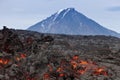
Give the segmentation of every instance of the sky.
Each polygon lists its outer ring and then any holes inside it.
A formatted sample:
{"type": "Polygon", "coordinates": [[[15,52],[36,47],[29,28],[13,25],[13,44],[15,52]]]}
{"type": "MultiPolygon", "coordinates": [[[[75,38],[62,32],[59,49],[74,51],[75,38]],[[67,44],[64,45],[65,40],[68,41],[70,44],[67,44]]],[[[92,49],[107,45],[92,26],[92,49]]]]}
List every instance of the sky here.
{"type": "Polygon", "coordinates": [[[2,26],[7,26],[9,28],[22,29],[26,29],[31,26],[50,16],[61,9],[68,8],[74,8],[79,12],[90,18],[103,26],[107,28],[115,31],[119,33],[120,33],[120,0],[0,0],[0,29],[2,29],[2,26]]]}

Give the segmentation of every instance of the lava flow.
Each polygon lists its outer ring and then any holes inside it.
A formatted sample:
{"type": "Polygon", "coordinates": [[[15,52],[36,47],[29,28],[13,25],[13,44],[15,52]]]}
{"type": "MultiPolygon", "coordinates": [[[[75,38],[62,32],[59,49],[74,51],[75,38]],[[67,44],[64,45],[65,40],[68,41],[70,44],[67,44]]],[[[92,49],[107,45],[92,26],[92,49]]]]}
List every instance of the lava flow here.
{"type": "Polygon", "coordinates": [[[26,58],[26,54],[21,53],[19,56],[16,56],[16,60],[19,61],[22,59],[26,58]]]}
{"type": "Polygon", "coordinates": [[[61,79],[61,77],[65,80],[68,78],[75,79],[75,78],[80,79],[81,76],[85,76],[84,75],[89,73],[89,75],[97,76],[101,76],[99,75],[107,77],[108,76],[108,72],[106,68],[104,67],[99,67],[99,65],[98,65],[94,62],[85,60],[81,60],[79,57],[79,56],[76,55],[74,56],[70,59],[68,60],[62,61],[60,62],[64,62],[59,64],[59,67],[55,68],[54,68],[55,66],[49,64],[49,66],[48,64],[49,68],[48,72],[45,73],[43,77],[44,79],[45,80],[50,80],[51,77],[52,79],[52,77],[57,79],[59,80],[60,77],[61,79]]]}
{"type": "Polygon", "coordinates": [[[4,65],[9,64],[7,63],[11,60],[7,59],[0,58],[0,64],[4,65]]]}

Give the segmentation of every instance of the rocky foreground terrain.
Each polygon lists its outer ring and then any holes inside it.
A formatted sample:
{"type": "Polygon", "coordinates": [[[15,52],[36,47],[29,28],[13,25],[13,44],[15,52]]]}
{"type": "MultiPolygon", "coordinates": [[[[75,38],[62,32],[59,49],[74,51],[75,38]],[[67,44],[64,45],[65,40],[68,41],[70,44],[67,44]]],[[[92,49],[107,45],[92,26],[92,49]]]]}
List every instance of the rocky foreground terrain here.
{"type": "Polygon", "coordinates": [[[108,36],[73,36],[61,35],[47,34],[43,34],[35,32],[20,30],[9,29],[5,27],[4,26],[4,30],[0,30],[0,80],[120,80],[120,39],[115,37],[108,36]]]}

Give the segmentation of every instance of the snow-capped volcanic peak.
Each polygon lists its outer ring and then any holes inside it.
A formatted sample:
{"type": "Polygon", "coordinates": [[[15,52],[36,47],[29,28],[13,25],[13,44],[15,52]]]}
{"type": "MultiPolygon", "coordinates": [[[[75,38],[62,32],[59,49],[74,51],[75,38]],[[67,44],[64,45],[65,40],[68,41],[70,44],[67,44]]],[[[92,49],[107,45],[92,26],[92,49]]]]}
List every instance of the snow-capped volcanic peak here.
{"type": "Polygon", "coordinates": [[[64,10],[63,18],[67,13],[69,13],[69,12],[74,10],[74,8],[68,8],[64,10]]]}
{"type": "Polygon", "coordinates": [[[58,16],[61,12],[64,12],[64,15],[68,13],[70,11],[76,10],[73,8],[67,8],[65,9],[61,9],[57,12],[58,16]]]}
{"type": "Polygon", "coordinates": [[[61,9],[57,12],[57,16],[58,15],[65,9],[61,9]]]}
{"type": "Polygon", "coordinates": [[[67,14],[68,14],[73,11],[75,11],[75,9],[73,8],[65,8],[67,9],[62,9],[55,13],[55,16],[53,20],[54,22],[57,18],[58,17],[62,18],[61,19],[65,17],[66,15],[67,14]]]}
{"type": "Polygon", "coordinates": [[[44,33],[48,33],[61,34],[76,35],[103,35],[120,37],[120,34],[117,33],[102,26],[96,22],[88,18],[74,9],[75,8],[65,8],[67,9],[62,9],[57,12],[51,16],[44,20],[28,28],[28,30],[30,30],[44,33]]]}

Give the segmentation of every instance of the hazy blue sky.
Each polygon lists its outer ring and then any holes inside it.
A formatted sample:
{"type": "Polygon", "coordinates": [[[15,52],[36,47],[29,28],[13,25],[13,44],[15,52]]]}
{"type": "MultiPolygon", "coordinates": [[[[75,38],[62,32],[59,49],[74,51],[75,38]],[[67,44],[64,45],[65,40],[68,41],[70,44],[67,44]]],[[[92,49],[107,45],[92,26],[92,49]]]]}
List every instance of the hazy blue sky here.
{"type": "Polygon", "coordinates": [[[1,29],[3,25],[5,25],[11,28],[21,29],[25,29],[34,24],[49,16],[57,11],[61,9],[72,7],[73,7],[80,12],[90,18],[94,20],[100,24],[106,27],[107,28],[111,29],[120,33],[120,0],[0,0],[0,27],[1,29]]]}

